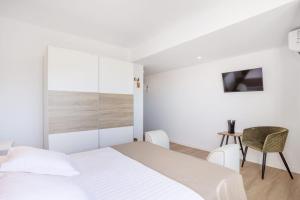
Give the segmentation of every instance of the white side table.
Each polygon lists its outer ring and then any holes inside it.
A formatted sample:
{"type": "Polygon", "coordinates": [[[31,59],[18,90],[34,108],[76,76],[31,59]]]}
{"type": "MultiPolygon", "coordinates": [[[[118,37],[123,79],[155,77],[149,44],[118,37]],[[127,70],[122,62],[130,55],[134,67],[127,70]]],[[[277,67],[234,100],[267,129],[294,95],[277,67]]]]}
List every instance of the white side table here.
{"type": "Polygon", "coordinates": [[[5,142],[0,142],[0,155],[6,155],[8,151],[12,146],[13,145],[13,141],[3,141],[5,142]]]}

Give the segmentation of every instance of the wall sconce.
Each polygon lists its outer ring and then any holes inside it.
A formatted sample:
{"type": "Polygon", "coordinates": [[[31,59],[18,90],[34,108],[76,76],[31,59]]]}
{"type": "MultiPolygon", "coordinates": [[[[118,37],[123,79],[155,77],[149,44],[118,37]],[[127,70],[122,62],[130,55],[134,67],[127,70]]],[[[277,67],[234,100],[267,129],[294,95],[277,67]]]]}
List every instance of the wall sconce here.
{"type": "Polygon", "coordinates": [[[140,88],[140,79],[138,77],[134,77],[134,81],[136,82],[136,87],[139,88],[140,88]]]}

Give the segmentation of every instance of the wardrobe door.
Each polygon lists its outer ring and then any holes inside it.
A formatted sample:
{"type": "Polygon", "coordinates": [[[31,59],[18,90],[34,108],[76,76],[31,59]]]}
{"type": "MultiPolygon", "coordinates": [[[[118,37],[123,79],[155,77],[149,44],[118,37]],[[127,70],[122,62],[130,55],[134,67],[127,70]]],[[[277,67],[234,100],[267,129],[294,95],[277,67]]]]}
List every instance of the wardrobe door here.
{"type": "Polygon", "coordinates": [[[101,60],[100,68],[99,73],[100,80],[99,83],[99,88],[101,93],[120,94],[133,94],[133,64],[128,62],[113,59],[104,57],[101,60]]]}
{"type": "Polygon", "coordinates": [[[47,138],[45,145],[51,150],[60,151],[66,153],[71,153],[94,149],[99,147],[98,139],[99,135],[98,119],[99,107],[99,96],[98,91],[99,73],[99,58],[97,56],[82,52],[49,46],[48,48],[46,78],[47,82],[45,90],[45,138],[47,138]]]}
{"type": "Polygon", "coordinates": [[[99,123],[100,131],[99,140],[100,147],[110,146],[125,143],[132,142],[133,140],[133,70],[133,64],[126,62],[113,59],[109,58],[102,58],[99,72],[100,82],[99,80],[100,98],[99,123]]]}
{"type": "Polygon", "coordinates": [[[99,58],[98,56],[78,51],[50,46],[48,48],[48,90],[63,91],[71,91],[94,92],[98,92],[98,72],[99,58]]]}

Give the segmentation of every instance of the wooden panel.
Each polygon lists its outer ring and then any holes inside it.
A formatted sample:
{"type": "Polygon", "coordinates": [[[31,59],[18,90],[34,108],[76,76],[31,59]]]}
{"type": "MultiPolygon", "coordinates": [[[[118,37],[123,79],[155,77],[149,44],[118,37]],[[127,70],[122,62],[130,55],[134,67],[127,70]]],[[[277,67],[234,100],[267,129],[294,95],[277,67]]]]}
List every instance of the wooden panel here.
{"type": "Polygon", "coordinates": [[[111,128],[128,126],[132,126],[133,124],[133,95],[121,94],[100,94],[100,102],[99,123],[99,127],[102,128],[111,128]]]}
{"type": "Polygon", "coordinates": [[[133,126],[133,95],[119,94],[104,94],[90,93],[74,92],[52,91],[48,91],[48,128],[49,134],[56,133],[76,132],[81,131],[94,130],[100,128],[111,128],[129,126],[133,126]]]}
{"type": "Polygon", "coordinates": [[[48,98],[48,130],[49,134],[56,133],[76,132],[81,131],[94,130],[98,129],[98,120],[99,98],[99,94],[95,93],[69,92],[55,91],[48,91],[48,98]]]}

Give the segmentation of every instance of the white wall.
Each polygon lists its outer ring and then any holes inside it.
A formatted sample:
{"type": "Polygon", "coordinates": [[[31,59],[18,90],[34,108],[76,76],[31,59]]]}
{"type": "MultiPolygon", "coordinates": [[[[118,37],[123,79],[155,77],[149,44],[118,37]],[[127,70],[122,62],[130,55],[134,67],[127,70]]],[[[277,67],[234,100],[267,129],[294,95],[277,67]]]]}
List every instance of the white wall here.
{"type": "MultiPolygon", "coordinates": [[[[299,82],[300,78],[300,56],[290,51],[286,48],[277,48],[263,51],[190,67],[152,75],[145,78],[145,85],[148,85],[148,92],[145,92],[145,130],[160,129],[166,130],[173,142],[206,150],[211,150],[219,146],[221,138],[216,135],[216,133],[227,129],[227,119],[233,119],[237,120],[237,131],[241,131],[247,127],[265,125],[274,125],[287,127],[290,131],[284,153],[291,168],[294,171],[300,172],[300,161],[297,156],[297,152],[300,152],[300,86],[299,82]],[[234,70],[248,69],[254,67],[262,67],[264,76],[264,92],[224,93],[223,89],[221,73],[234,70]]],[[[267,164],[272,166],[283,167],[283,165],[278,154],[268,155],[267,164]]],[[[248,160],[261,163],[262,155],[250,149],[248,155],[248,160]]]]}
{"type": "Polygon", "coordinates": [[[95,54],[108,56],[124,60],[128,60],[129,53],[128,49],[118,47],[106,44],[93,40],[81,38],[73,35],[53,31],[28,24],[4,18],[0,18],[0,96],[0,140],[13,140],[16,144],[29,145],[40,147],[43,145],[42,111],[43,73],[43,57],[46,51],[46,46],[49,44],[62,47],[80,50],[95,54]]]}

